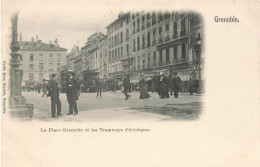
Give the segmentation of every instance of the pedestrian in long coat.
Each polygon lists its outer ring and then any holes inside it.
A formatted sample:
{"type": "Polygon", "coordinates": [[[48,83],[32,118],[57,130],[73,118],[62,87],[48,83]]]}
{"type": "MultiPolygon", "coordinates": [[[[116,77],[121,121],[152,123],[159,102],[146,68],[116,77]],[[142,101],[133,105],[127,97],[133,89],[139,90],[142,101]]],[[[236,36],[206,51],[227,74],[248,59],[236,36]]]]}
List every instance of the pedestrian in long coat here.
{"type": "Polygon", "coordinates": [[[150,95],[147,91],[147,88],[146,83],[144,79],[144,77],[142,74],[141,79],[139,82],[140,90],[140,94],[139,98],[141,99],[145,99],[150,97],[150,95]]]}
{"type": "Polygon", "coordinates": [[[44,78],[42,86],[43,90],[43,94],[42,96],[43,98],[45,94],[47,96],[46,82],[44,78]]]}
{"type": "Polygon", "coordinates": [[[47,85],[46,86],[46,90],[47,88],[48,92],[47,96],[50,96],[51,98],[51,107],[52,117],[55,118],[56,116],[56,106],[57,108],[57,116],[61,116],[61,102],[59,98],[59,92],[58,85],[56,79],[56,74],[52,74],[52,76],[51,81],[50,79],[47,85]]]}
{"type": "Polygon", "coordinates": [[[68,81],[66,86],[66,90],[67,100],[69,104],[69,113],[66,115],[70,115],[73,114],[73,110],[74,111],[74,115],[77,115],[78,114],[78,110],[76,101],[79,99],[78,96],[78,83],[77,79],[73,76],[73,72],[71,71],[68,72],[69,76],[68,81]]]}
{"type": "Polygon", "coordinates": [[[100,81],[100,78],[97,78],[96,83],[97,96],[96,97],[100,96],[101,99],[102,88],[103,86],[101,79],[100,81]]]}
{"type": "Polygon", "coordinates": [[[194,83],[190,77],[189,84],[189,91],[190,95],[193,95],[194,91],[194,83]]]}
{"type": "Polygon", "coordinates": [[[128,98],[132,97],[127,93],[130,89],[130,81],[128,77],[126,76],[124,76],[123,85],[123,92],[125,96],[125,100],[128,100],[128,98]]]}
{"type": "Polygon", "coordinates": [[[174,98],[178,98],[179,91],[181,90],[181,82],[182,82],[180,78],[177,73],[176,71],[174,74],[174,77],[172,81],[173,88],[174,94],[174,98]]]}
{"type": "Polygon", "coordinates": [[[169,98],[169,92],[167,91],[169,91],[167,83],[168,83],[168,82],[167,78],[162,75],[160,81],[160,96],[162,99],[165,98],[169,98]]]}

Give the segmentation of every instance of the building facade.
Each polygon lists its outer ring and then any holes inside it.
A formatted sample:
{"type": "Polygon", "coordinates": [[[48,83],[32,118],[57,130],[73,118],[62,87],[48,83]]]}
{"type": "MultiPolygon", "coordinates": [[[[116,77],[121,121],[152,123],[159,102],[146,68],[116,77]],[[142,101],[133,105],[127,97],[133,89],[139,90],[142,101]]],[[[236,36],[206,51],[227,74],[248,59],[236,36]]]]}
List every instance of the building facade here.
{"type": "Polygon", "coordinates": [[[105,38],[105,35],[102,33],[95,33],[88,37],[87,41],[83,47],[81,49],[81,53],[82,61],[83,63],[81,67],[81,71],[91,70],[98,71],[100,70],[100,52],[102,52],[103,51],[99,49],[100,42],[99,41],[104,38],[105,38]]]}
{"type": "Polygon", "coordinates": [[[95,33],[88,38],[86,43],[81,49],[80,54],[75,57],[74,62],[74,68],[76,73],[80,75],[85,72],[104,78],[108,85],[120,86],[124,75],[129,75],[131,83],[138,84],[140,77],[140,73],[149,78],[158,78],[160,72],[166,72],[169,78],[173,77],[174,72],[177,72],[183,82],[186,92],[189,79],[199,81],[203,80],[203,54],[201,54],[203,50],[203,29],[202,20],[199,14],[189,11],[173,11],[169,12],[153,11],[151,12],[120,13],[117,19],[107,26],[107,36],[101,33],[95,33]]]}
{"type": "Polygon", "coordinates": [[[178,72],[179,76],[183,81],[187,81],[191,78],[199,78],[195,74],[195,66],[196,53],[194,48],[194,44],[198,38],[201,38],[202,27],[200,18],[197,14],[190,12],[152,12],[150,13],[139,12],[135,13],[132,13],[132,53],[131,57],[133,57],[133,77],[141,73],[145,75],[151,76],[158,75],[160,71],[164,71],[169,70],[171,76],[173,72],[178,72]]]}
{"type": "Polygon", "coordinates": [[[106,79],[108,75],[108,69],[107,71],[108,64],[107,49],[108,49],[107,44],[107,36],[105,36],[98,41],[98,47],[99,45],[98,49],[99,63],[99,77],[103,79],[106,79]]]}
{"type": "Polygon", "coordinates": [[[129,67],[123,62],[127,62],[129,61],[124,61],[129,59],[130,53],[130,34],[131,20],[130,16],[131,16],[130,12],[126,13],[121,13],[119,14],[117,19],[106,27],[107,28],[108,52],[108,74],[109,78],[113,79],[120,83],[122,82],[123,75],[127,73],[128,73],[128,69],[129,67]]]}
{"type": "Polygon", "coordinates": [[[79,56],[77,55],[80,55],[80,51],[78,46],[74,45],[74,47],[69,51],[71,52],[67,53],[66,60],[66,65],[68,70],[70,70],[75,71],[75,65],[74,67],[75,58],[79,56]]]}
{"type": "Polygon", "coordinates": [[[53,45],[50,41],[49,44],[45,43],[44,43],[40,40],[36,39],[36,41],[34,41],[33,37],[31,41],[20,41],[19,43],[22,56],[21,58],[23,73],[23,84],[27,81],[31,81],[42,82],[43,80],[44,79],[49,80],[52,73],[58,74],[59,71],[61,66],[66,65],[66,53],[67,49],[60,47],[58,43],[58,40],[56,39],[53,45]]]}

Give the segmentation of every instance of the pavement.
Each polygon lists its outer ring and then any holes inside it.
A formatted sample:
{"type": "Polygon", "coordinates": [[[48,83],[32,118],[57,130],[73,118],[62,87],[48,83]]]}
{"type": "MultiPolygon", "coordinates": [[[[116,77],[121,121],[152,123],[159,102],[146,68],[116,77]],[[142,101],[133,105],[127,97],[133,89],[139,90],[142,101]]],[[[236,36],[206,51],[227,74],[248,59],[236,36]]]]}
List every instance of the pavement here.
{"type": "Polygon", "coordinates": [[[32,121],[75,121],[79,122],[90,121],[159,121],[182,120],[193,120],[199,118],[201,111],[202,100],[201,95],[197,95],[195,94],[192,96],[188,94],[180,94],[178,98],[171,97],[167,99],[160,99],[156,92],[150,93],[151,97],[148,99],[139,99],[139,92],[130,93],[131,97],[129,100],[124,100],[124,96],[122,92],[118,91],[114,93],[112,92],[102,92],[102,98],[97,98],[95,93],[81,93],[81,94],[77,103],[79,111],[79,115],[67,115],[69,107],[66,97],[65,93],[60,93],[60,98],[62,106],[62,115],[57,118],[51,118],[50,99],[49,97],[41,97],[42,93],[38,94],[37,92],[24,92],[22,93],[25,97],[28,103],[34,104],[34,113],[32,121]]]}

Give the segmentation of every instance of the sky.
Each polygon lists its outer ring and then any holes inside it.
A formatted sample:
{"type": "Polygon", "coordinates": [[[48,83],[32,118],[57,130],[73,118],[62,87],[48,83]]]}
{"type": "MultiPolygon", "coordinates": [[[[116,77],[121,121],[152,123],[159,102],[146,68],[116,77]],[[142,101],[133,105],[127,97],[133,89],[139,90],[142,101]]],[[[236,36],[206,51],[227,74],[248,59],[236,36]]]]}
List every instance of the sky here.
{"type": "Polygon", "coordinates": [[[98,31],[107,34],[106,26],[107,26],[116,19],[117,19],[119,11],[111,11],[107,10],[97,11],[93,10],[89,7],[83,8],[85,7],[78,8],[75,11],[75,7],[65,10],[59,8],[55,8],[47,12],[44,10],[36,10],[29,8],[30,9],[25,8],[25,9],[19,11],[18,28],[18,34],[21,32],[23,41],[30,41],[33,36],[35,40],[38,34],[38,39],[43,41],[45,43],[49,43],[49,39],[53,41],[57,38],[60,46],[69,50],[75,45],[82,47],[85,43],[87,41],[87,37],[98,31]]]}

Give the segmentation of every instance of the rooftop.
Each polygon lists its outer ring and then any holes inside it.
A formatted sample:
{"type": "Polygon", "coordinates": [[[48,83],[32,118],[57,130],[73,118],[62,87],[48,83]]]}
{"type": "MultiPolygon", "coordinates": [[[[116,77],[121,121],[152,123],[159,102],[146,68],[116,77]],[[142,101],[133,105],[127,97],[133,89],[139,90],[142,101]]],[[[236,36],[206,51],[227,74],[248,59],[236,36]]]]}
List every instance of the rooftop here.
{"type": "Polygon", "coordinates": [[[128,13],[124,13],[120,14],[120,15],[116,20],[109,24],[106,28],[108,28],[116,23],[120,20],[124,18],[126,16],[130,16],[130,12],[126,12],[128,13]]]}
{"type": "Polygon", "coordinates": [[[56,46],[53,44],[42,43],[40,39],[38,42],[34,41],[19,41],[20,50],[38,51],[67,51],[67,49],[57,46],[56,46]]]}

